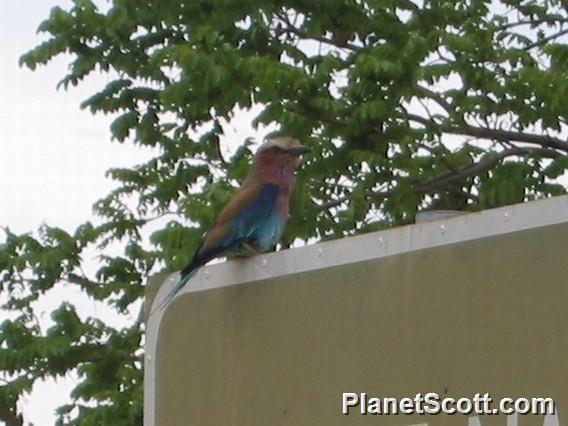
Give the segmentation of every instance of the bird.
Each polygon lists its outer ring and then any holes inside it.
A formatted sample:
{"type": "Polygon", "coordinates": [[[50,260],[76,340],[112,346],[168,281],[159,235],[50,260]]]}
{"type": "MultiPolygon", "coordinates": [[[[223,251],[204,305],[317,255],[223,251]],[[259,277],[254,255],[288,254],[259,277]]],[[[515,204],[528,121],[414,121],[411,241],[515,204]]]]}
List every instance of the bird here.
{"type": "Polygon", "coordinates": [[[283,136],[266,140],[257,150],[249,174],[238,191],[223,209],[210,229],[202,239],[190,262],[181,270],[180,279],[154,312],[167,306],[174,297],[187,283],[199,268],[215,258],[227,256],[249,257],[272,249],[280,239],[288,220],[290,199],[294,184],[294,172],[300,164],[301,156],[311,151],[309,147],[301,144],[297,139],[283,136]]]}

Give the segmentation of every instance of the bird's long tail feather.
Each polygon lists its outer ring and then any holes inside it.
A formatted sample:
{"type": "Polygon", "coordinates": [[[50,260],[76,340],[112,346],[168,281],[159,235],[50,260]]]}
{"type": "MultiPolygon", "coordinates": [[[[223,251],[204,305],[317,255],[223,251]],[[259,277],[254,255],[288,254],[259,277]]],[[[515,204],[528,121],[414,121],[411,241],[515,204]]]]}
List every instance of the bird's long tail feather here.
{"type": "Polygon", "coordinates": [[[199,268],[195,268],[184,274],[184,271],[182,271],[182,276],[178,282],[170,292],[158,306],[150,312],[149,316],[152,316],[155,312],[164,308],[170,303],[175,296],[187,283],[193,276],[199,268]]]}

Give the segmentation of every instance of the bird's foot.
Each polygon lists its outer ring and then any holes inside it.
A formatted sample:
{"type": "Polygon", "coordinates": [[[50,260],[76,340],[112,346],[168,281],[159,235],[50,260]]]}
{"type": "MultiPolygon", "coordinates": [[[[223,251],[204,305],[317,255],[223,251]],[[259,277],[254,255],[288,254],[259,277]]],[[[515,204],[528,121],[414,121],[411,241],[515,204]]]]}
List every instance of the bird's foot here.
{"type": "Polygon", "coordinates": [[[240,246],[240,252],[239,254],[244,257],[248,257],[258,255],[259,253],[256,248],[249,243],[247,242],[243,242],[240,246]]]}

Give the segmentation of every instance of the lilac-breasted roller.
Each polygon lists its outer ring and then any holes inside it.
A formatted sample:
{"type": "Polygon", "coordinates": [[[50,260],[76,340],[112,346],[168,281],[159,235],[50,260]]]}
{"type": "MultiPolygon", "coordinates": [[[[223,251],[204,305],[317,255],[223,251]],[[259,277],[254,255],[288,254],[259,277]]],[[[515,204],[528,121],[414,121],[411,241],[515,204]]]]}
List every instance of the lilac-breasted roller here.
{"type": "Polygon", "coordinates": [[[301,155],[311,151],[308,147],[302,145],[295,139],[288,137],[278,137],[267,141],[259,147],[248,176],[236,194],[224,208],[210,230],[206,233],[192,259],[181,272],[181,279],[159,307],[165,307],[190,279],[197,269],[214,258],[230,255],[249,256],[268,251],[278,242],[288,220],[290,197],[294,182],[294,172],[299,164],[301,155]]]}

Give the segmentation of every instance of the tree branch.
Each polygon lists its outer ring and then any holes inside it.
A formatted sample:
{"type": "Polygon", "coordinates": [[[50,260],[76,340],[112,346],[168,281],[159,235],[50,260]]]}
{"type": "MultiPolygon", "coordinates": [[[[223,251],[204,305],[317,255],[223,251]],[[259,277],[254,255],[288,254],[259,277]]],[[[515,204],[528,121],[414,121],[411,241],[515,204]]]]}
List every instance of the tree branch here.
{"type": "Polygon", "coordinates": [[[497,31],[501,31],[509,29],[517,26],[530,25],[535,27],[543,23],[563,23],[568,22],[568,18],[547,17],[542,19],[532,20],[530,19],[526,20],[522,20],[505,24],[500,26],[495,29],[497,31]]]}
{"type": "Polygon", "coordinates": [[[561,139],[545,135],[522,132],[518,132],[500,129],[494,129],[472,126],[465,124],[459,126],[445,125],[439,124],[429,119],[413,114],[407,114],[408,119],[422,124],[428,127],[434,126],[442,132],[451,134],[471,136],[478,138],[500,141],[517,142],[540,145],[540,146],[561,151],[568,153],[568,142],[561,140],[561,139]]]}
{"type": "Polygon", "coordinates": [[[418,85],[419,91],[425,96],[433,100],[441,106],[446,112],[450,113],[454,111],[453,107],[442,95],[431,90],[425,87],[418,85]]]}
{"type": "Polygon", "coordinates": [[[563,29],[565,30],[559,31],[559,32],[543,38],[529,45],[524,47],[523,50],[527,51],[539,46],[543,45],[563,35],[568,34],[568,29],[563,29]]]}
{"type": "MultiPolygon", "coordinates": [[[[410,190],[414,193],[424,193],[439,189],[443,189],[447,186],[477,175],[482,172],[492,167],[500,161],[508,157],[525,154],[529,152],[537,153],[546,158],[556,158],[564,155],[554,150],[543,148],[513,147],[499,152],[493,155],[489,155],[477,162],[460,169],[455,169],[444,173],[426,182],[414,185],[410,190]]],[[[368,191],[364,194],[369,198],[380,199],[387,198],[393,194],[394,189],[382,191],[368,191]]],[[[322,204],[321,203],[320,208],[327,209],[339,206],[350,199],[349,195],[330,201],[322,204]]],[[[469,194],[462,193],[469,198],[476,199],[469,194]]]]}
{"type": "Polygon", "coordinates": [[[413,192],[427,192],[431,190],[439,188],[476,175],[492,167],[500,161],[508,157],[525,154],[528,152],[535,152],[546,158],[556,158],[563,155],[555,151],[549,149],[539,148],[532,148],[515,147],[498,152],[493,155],[486,156],[485,158],[475,163],[460,169],[456,172],[450,171],[443,174],[425,183],[417,185],[413,188],[413,192]]]}
{"type": "Polygon", "coordinates": [[[362,51],[363,48],[355,45],[346,41],[342,41],[340,42],[336,40],[321,36],[311,35],[301,30],[296,27],[290,22],[289,17],[285,14],[277,13],[278,18],[280,18],[286,25],[286,27],[277,29],[279,33],[287,33],[296,35],[304,39],[311,39],[323,43],[331,45],[338,48],[344,48],[353,51],[362,51]]]}

